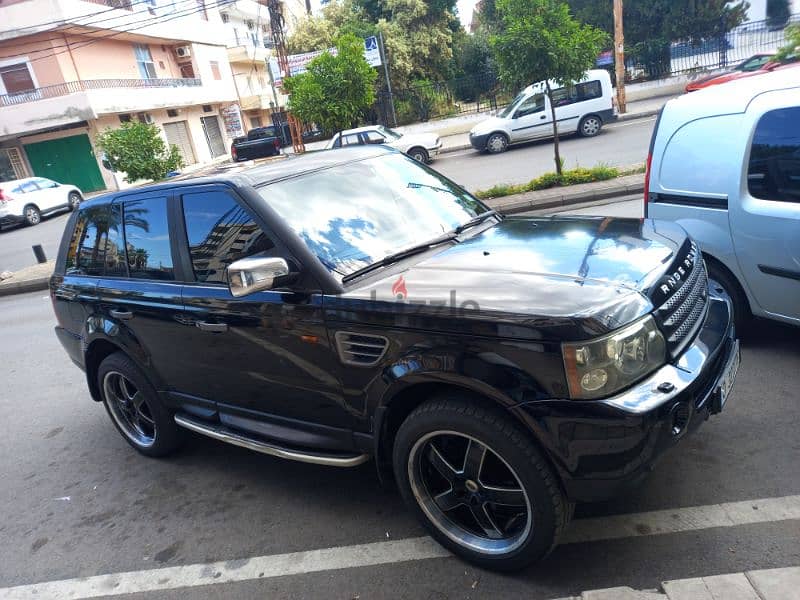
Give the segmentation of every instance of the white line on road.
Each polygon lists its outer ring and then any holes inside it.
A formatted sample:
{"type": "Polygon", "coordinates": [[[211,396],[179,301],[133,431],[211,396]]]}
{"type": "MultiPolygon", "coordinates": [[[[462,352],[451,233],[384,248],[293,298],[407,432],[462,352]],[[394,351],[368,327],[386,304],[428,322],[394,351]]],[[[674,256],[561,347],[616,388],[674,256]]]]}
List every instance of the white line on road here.
{"type": "MultiPolygon", "coordinates": [[[[59,600],[111,596],[253,580],[446,557],[450,554],[430,538],[422,537],[393,541],[388,541],[211,563],[161,568],[47,582],[0,589],[0,598],[18,600],[40,599],[59,600]]],[[[577,543],[645,536],[800,519],[800,495],[719,504],[577,520],[572,523],[561,543],[577,543]]]]}

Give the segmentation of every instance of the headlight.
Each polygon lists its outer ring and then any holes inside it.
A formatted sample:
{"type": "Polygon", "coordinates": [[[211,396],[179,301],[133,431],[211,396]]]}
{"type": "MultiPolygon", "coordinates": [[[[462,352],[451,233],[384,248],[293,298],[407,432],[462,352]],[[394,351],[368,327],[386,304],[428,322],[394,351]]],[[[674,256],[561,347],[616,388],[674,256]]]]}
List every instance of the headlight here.
{"type": "Polygon", "coordinates": [[[628,326],[598,339],[586,342],[561,344],[571,399],[593,399],[607,396],[632,384],[665,364],[666,350],[665,340],[650,315],[628,326]]]}

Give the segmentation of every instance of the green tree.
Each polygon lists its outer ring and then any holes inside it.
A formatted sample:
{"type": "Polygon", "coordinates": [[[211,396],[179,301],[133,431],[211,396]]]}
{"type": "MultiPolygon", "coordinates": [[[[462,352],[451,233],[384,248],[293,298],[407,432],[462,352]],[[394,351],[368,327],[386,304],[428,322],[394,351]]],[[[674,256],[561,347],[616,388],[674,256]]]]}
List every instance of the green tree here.
{"type": "Polygon", "coordinates": [[[167,146],[161,137],[158,127],[152,124],[130,121],[115,129],[108,128],[97,136],[96,143],[106,153],[107,159],[114,170],[125,172],[125,181],[130,183],[142,179],[147,179],[156,181],[164,179],[168,173],[184,166],[183,159],[176,145],[167,146]]]}
{"type": "Polygon", "coordinates": [[[789,19],[791,14],[789,0],[767,0],[766,6],[767,24],[771,27],[781,28],[785,26],[789,19]]]}
{"type": "Polygon", "coordinates": [[[795,23],[786,27],[785,34],[786,44],[776,53],[775,60],[784,61],[791,58],[800,57],[800,24],[795,23]]]}
{"type": "Polygon", "coordinates": [[[327,133],[354,126],[374,101],[374,84],[377,73],[365,60],[363,54],[363,41],[352,34],[345,34],[338,40],[336,57],[326,51],[307,65],[307,72],[285,79],[284,86],[289,94],[289,108],[302,122],[319,124],[327,133]]]}
{"type": "Polygon", "coordinates": [[[473,34],[460,33],[456,35],[454,42],[454,74],[458,79],[455,91],[457,97],[462,100],[473,101],[482,94],[488,93],[496,87],[497,79],[497,67],[489,43],[488,36],[480,30],[473,34]]]}
{"type": "Polygon", "coordinates": [[[498,0],[497,7],[502,23],[502,31],[491,37],[490,42],[498,64],[500,77],[507,83],[516,87],[539,81],[545,81],[545,92],[550,101],[554,140],[554,156],[557,174],[561,177],[562,165],[559,149],[559,141],[552,94],[551,81],[563,85],[581,80],[587,70],[592,67],[601,48],[606,41],[606,34],[594,27],[578,23],[570,14],[568,6],[559,0],[498,0]]]}
{"type": "MultiPolygon", "coordinates": [[[[639,61],[653,77],[670,74],[670,45],[672,41],[683,40],[695,42],[711,38],[720,38],[726,33],[743,22],[749,5],[745,0],[625,0],[623,10],[626,56],[639,61]]],[[[613,13],[611,0],[566,0],[578,21],[596,26],[613,36],[613,13]]]]}

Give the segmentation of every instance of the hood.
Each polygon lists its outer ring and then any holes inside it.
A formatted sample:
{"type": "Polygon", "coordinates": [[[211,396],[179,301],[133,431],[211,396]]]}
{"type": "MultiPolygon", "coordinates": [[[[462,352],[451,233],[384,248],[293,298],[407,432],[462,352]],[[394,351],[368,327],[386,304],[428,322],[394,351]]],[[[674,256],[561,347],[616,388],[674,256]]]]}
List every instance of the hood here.
{"type": "Polygon", "coordinates": [[[502,129],[507,124],[508,120],[497,116],[494,116],[482,121],[473,127],[470,132],[471,135],[481,135],[490,133],[498,129],[502,129]]]}
{"type": "Polygon", "coordinates": [[[651,293],[662,276],[691,243],[684,230],[673,223],[648,220],[603,218],[520,218],[510,217],[462,242],[431,253],[412,266],[405,265],[378,279],[373,277],[363,286],[345,293],[342,298],[367,299],[397,303],[393,310],[416,315],[443,315],[442,304],[453,308],[448,318],[482,320],[495,326],[506,324],[506,336],[545,339],[587,339],[621,327],[652,311],[651,293]]]}

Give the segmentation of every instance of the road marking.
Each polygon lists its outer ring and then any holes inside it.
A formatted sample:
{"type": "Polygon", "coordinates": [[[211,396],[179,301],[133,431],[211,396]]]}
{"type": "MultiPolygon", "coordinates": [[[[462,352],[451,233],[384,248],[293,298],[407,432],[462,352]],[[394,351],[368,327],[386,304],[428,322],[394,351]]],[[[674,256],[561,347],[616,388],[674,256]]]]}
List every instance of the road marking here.
{"type": "MultiPolygon", "coordinates": [[[[243,559],[127,572],[47,582],[0,589],[0,598],[18,600],[42,599],[59,600],[121,595],[253,580],[446,557],[451,554],[430,538],[422,537],[243,559]]],[[[582,543],[604,540],[647,536],[788,520],[800,519],[800,495],[719,504],[577,520],[572,523],[561,543],[582,543]]]]}

